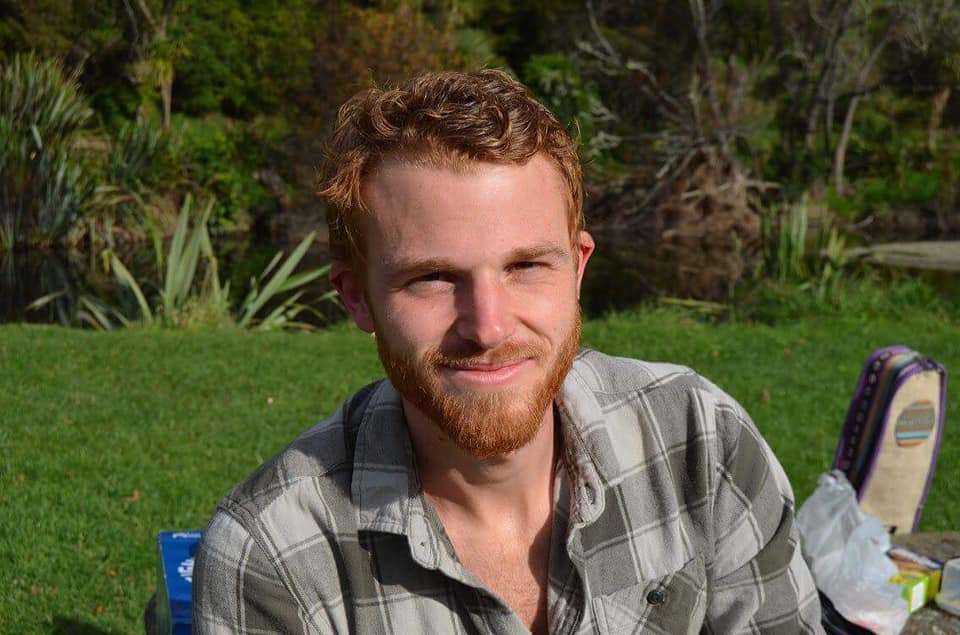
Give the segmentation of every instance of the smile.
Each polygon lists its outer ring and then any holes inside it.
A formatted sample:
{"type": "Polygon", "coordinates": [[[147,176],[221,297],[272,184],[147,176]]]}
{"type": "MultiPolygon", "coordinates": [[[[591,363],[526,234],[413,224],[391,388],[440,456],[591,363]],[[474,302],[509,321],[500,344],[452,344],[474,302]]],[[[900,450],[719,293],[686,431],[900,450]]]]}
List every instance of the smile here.
{"type": "Polygon", "coordinates": [[[444,373],[456,381],[478,385],[491,386],[507,383],[513,379],[528,366],[533,363],[531,359],[524,359],[488,364],[478,364],[459,367],[445,366],[441,367],[444,373]]]}

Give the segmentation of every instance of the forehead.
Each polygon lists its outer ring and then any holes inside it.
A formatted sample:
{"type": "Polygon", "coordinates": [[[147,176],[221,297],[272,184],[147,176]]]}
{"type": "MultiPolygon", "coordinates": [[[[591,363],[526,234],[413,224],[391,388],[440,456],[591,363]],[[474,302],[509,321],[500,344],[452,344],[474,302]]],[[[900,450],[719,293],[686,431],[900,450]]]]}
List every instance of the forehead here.
{"type": "Polygon", "coordinates": [[[368,210],[363,219],[363,230],[368,258],[389,260],[397,254],[458,256],[464,258],[487,256],[499,250],[514,248],[532,243],[569,243],[566,188],[558,168],[544,155],[536,155],[524,164],[478,163],[440,166],[408,160],[389,160],[380,165],[366,181],[363,194],[368,210]]]}

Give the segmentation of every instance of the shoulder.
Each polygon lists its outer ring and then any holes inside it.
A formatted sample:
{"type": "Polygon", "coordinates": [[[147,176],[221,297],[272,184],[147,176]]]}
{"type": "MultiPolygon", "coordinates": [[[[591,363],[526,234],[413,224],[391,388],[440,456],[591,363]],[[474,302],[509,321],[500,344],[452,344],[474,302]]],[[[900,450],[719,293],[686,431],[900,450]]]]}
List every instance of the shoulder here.
{"type": "Polygon", "coordinates": [[[594,350],[580,349],[564,387],[564,396],[573,406],[581,420],[602,420],[608,432],[624,441],[632,435],[645,435],[655,428],[658,442],[670,446],[696,440],[704,443],[712,461],[721,463],[736,448],[738,440],[743,433],[754,439],[760,436],[745,409],[735,399],[709,380],[687,366],[612,356],[594,350]]]}
{"type": "Polygon", "coordinates": [[[229,515],[248,529],[262,523],[265,515],[293,519],[298,512],[316,516],[316,511],[304,507],[320,504],[339,508],[349,504],[354,452],[358,431],[371,401],[382,382],[376,382],[366,386],[348,398],[334,414],[307,430],[276,455],[264,463],[226,495],[217,505],[217,513],[229,515]],[[311,490],[311,495],[305,495],[303,489],[311,490]]]}
{"type": "Polygon", "coordinates": [[[587,387],[597,393],[614,394],[661,387],[675,381],[686,382],[697,376],[691,369],[681,365],[645,361],[636,359],[608,355],[595,350],[583,348],[579,350],[571,372],[579,376],[587,387]]]}
{"type": "Polygon", "coordinates": [[[691,405],[700,405],[745,414],[737,401],[710,381],[687,366],[661,362],[652,362],[629,358],[612,356],[589,349],[580,349],[569,376],[579,387],[581,393],[589,393],[605,408],[618,404],[633,403],[642,400],[650,402],[647,406],[677,411],[691,405]]]}
{"type": "Polygon", "coordinates": [[[306,589],[311,588],[324,597],[335,598],[340,594],[337,560],[341,536],[356,534],[356,516],[351,497],[354,452],[359,429],[371,412],[381,381],[367,386],[348,398],[334,414],[305,432],[274,457],[264,463],[220,501],[205,531],[197,552],[196,579],[194,586],[195,615],[222,626],[224,620],[240,620],[254,609],[265,607],[264,596],[276,604],[270,615],[295,616],[306,589]],[[326,573],[318,579],[316,569],[326,573]]]}

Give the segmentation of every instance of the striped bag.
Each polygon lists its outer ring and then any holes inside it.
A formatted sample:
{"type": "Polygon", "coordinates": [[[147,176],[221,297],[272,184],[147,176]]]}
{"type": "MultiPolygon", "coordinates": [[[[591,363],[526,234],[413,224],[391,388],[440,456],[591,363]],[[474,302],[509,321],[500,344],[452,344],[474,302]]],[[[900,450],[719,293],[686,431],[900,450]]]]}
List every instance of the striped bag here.
{"type": "Polygon", "coordinates": [[[854,488],[863,511],[878,518],[893,533],[910,533],[916,530],[933,476],[943,429],[946,392],[946,371],[942,365],[904,346],[891,346],[874,351],[861,373],[847,416],[832,468],[843,471],[854,488]]]}

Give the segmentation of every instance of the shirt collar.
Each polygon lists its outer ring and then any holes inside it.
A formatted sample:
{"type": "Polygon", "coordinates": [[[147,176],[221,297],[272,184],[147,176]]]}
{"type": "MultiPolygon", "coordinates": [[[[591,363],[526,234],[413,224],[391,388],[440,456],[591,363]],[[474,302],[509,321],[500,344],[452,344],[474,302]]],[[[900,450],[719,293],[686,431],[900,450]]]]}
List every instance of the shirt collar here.
{"type": "Polygon", "coordinates": [[[406,535],[409,529],[411,505],[422,506],[419,502],[421,488],[416,469],[412,445],[404,418],[400,396],[387,379],[379,384],[362,415],[357,437],[353,465],[352,497],[358,513],[358,529],[406,535]]]}
{"type": "Polygon", "coordinates": [[[599,402],[584,381],[576,361],[565,379],[557,400],[557,408],[561,423],[560,427],[563,438],[564,460],[567,465],[573,497],[570,512],[571,521],[575,524],[587,524],[595,520],[602,512],[605,504],[604,483],[612,475],[599,460],[605,455],[598,451],[596,430],[603,430],[603,415],[599,402]]]}
{"type": "Polygon", "coordinates": [[[425,568],[442,570],[446,575],[477,585],[478,581],[466,578],[465,573],[447,548],[435,514],[427,505],[417,471],[412,444],[404,417],[401,398],[389,380],[383,380],[376,389],[362,416],[358,432],[353,465],[352,497],[357,514],[357,526],[359,531],[374,531],[404,536],[407,540],[412,558],[425,568]]]}
{"type": "Polygon", "coordinates": [[[564,420],[564,444],[576,458],[580,476],[605,487],[616,486],[622,482],[639,456],[644,456],[645,452],[643,440],[637,421],[637,415],[632,409],[623,409],[623,396],[619,393],[607,394],[595,368],[596,361],[587,358],[594,352],[582,348],[562,386],[558,401],[564,420]]]}

